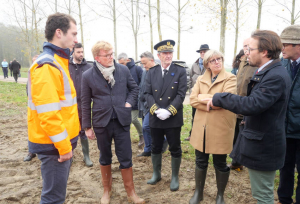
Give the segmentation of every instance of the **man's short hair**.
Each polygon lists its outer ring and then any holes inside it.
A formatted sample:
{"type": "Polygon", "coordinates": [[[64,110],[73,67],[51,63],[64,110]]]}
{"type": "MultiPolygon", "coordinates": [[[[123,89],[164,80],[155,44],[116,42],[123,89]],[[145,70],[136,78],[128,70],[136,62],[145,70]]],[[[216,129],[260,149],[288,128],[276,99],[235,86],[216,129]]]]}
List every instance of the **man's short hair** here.
{"type": "Polygon", "coordinates": [[[92,52],[94,59],[97,56],[100,51],[100,50],[104,50],[107,51],[113,49],[112,45],[109,43],[105,41],[98,41],[92,48],[92,52]]]}
{"type": "Polygon", "coordinates": [[[278,59],[280,54],[282,50],[282,45],[280,37],[275,32],[268,30],[257,30],[252,33],[251,38],[258,40],[258,50],[261,52],[265,50],[268,52],[267,57],[271,59],[278,59]]]}
{"type": "Polygon", "coordinates": [[[128,57],[126,53],[121,53],[119,54],[117,59],[120,60],[122,59],[127,60],[128,58],[128,57]]]}
{"type": "Polygon", "coordinates": [[[57,13],[50,15],[47,20],[45,30],[45,37],[48,41],[52,41],[55,33],[57,29],[63,30],[62,31],[65,35],[70,27],[70,22],[73,22],[76,26],[76,20],[71,16],[70,15],[57,12],[57,13]]]}
{"type": "Polygon", "coordinates": [[[75,49],[76,48],[83,48],[82,44],[80,43],[76,43],[74,47],[74,51],[75,49]]]}
{"type": "Polygon", "coordinates": [[[140,55],[140,58],[147,58],[151,60],[151,59],[154,60],[154,57],[151,52],[147,51],[143,53],[140,55]]]}

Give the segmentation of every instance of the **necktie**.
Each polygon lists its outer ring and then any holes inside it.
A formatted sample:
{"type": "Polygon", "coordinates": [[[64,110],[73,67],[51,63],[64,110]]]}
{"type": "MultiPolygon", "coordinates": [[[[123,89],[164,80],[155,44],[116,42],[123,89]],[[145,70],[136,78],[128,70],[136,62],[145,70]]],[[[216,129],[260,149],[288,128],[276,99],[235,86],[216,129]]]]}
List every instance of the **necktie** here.
{"type": "Polygon", "coordinates": [[[168,70],[166,69],[163,70],[164,73],[163,78],[165,78],[166,74],[167,76],[168,70]]]}
{"type": "Polygon", "coordinates": [[[293,61],[292,63],[293,69],[295,69],[297,65],[297,61],[293,61]]]}
{"type": "Polygon", "coordinates": [[[298,69],[296,69],[297,63],[297,61],[293,61],[292,64],[291,73],[292,71],[292,79],[294,79],[297,73],[298,69]]]}

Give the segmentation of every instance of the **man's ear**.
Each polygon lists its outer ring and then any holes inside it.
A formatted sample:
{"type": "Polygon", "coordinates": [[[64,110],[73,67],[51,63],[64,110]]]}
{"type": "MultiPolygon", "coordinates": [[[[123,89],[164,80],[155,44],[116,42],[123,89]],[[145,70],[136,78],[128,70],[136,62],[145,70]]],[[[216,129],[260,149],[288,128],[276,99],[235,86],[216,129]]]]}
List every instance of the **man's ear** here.
{"type": "Polygon", "coordinates": [[[263,57],[267,57],[268,53],[268,51],[267,50],[263,50],[261,53],[262,53],[263,57]]]}
{"type": "Polygon", "coordinates": [[[58,38],[60,39],[62,37],[63,33],[61,29],[56,29],[55,34],[54,35],[58,38]]]}

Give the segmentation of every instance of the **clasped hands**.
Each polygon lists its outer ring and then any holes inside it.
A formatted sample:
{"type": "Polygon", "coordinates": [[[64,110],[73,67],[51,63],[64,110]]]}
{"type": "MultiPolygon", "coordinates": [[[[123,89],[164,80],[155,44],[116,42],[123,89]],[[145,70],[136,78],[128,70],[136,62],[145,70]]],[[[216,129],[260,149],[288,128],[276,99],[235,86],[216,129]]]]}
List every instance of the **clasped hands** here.
{"type": "Polygon", "coordinates": [[[160,108],[161,109],[156,110],[155,113],[160,120],[164,120],[168,119],[171,115],[171,114],[168,110],[160,108]]]}
{"type": "Polygon", "coordinates": [[[200,100],[202,101],[206,101],[207,103],[207,110],[208,112],[213,109],[216,109],[217,107],[213,105],[212,98],[207,98],[200,100]]]}

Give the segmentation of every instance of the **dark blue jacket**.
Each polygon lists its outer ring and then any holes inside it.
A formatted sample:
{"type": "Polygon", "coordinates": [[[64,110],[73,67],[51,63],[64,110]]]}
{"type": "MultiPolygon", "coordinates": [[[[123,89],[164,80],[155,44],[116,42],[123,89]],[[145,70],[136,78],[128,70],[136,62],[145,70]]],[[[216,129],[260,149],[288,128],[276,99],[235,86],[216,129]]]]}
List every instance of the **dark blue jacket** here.
{"type": "MultiPolygon", "coordinates": [[[[143,72],[143,69],[139,66],[135,65],[135,63],[133,59],[131,58],[128,59],[132,60],[125,65],[129,68],[129,69],[133,79],[134,79],[137,85],[139,86],[139,84],[140,84],[143,72]]],[[[138,101],[136,101],[132,106],[132,110],[138,110],[138,101]]]]}
{"type": "MultiPolygon", "coordinates": [[[[300,69],[298,69],[297,73],[293,81],[292,82],[291,87],[288,105],[287,109],[285,125],[286,125],[286,137],[289,138],[300,139],[300,75],[299,71],[300,69]]],[[[289,59],[282,59],[282,64],[286,69],[292,81],[291,63],[289,59]]]]}
{"type": "Polygon", "coordinates": [[[245,127],[239,134],[238,139],[230,156],[239,163],[251,169],[262,171],[273,171],[282,168],[284,164],[286,148],[285,128],[285,118],[291,84],[291,80],[286,70],[281,64],[280,59],[276,59],[262,70],[253,76],[249,83],[246,97],[244,97],[228,93],[216,93],[213,98],[213,103],[215,106],[222,107],[235,113],[244,115],[245,127]]]}
{"type": "Polygon", "coordinates": [[[143,72],[141,81],[139,87],[139,92],[138,103],[139,117],[142,118],[149,112],[149,107],[148,107],[144,92],[145,92],[145,90],[146,84],[145,84],[148,72],[149,71],[145,70],[143,72]]]}
{"type": "Polygon", "coordinates": [[[127,102],[133,105],[137,100],[139,89],[126,66],[116,63],[114,64],[115,68],[114,74],[115,84],[111,89],[111,87],[104,78],[102,74],[94,62],[93,67],[84,72],[82,78],[81,96],[82,112],[82,129],[92,127],[106,127],[114,112],[116,115],[118,120],[122,126],[127,126],[131,124],[131,108],[125,107],[125,103],[127,102]],[[91,108],[91,103],[93,100],[92,111],[91,108]],[[91,118],[92,120],[92,126],[91,123],[91,118]]]}

